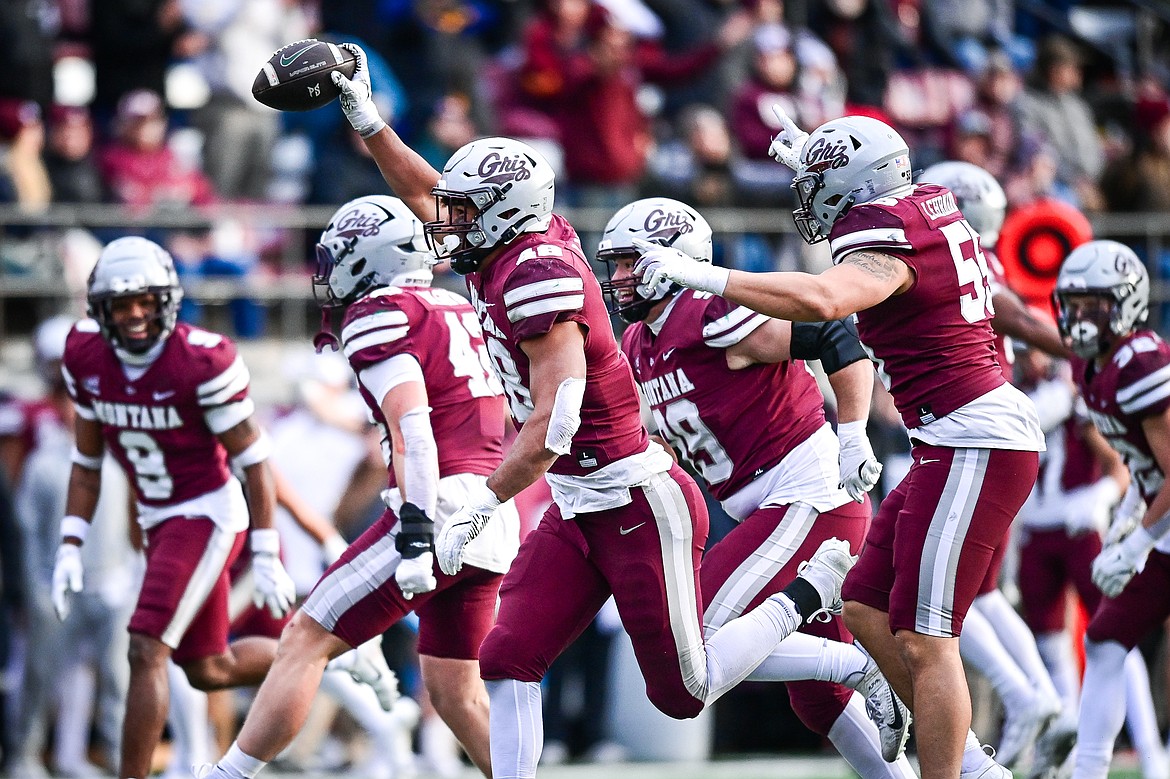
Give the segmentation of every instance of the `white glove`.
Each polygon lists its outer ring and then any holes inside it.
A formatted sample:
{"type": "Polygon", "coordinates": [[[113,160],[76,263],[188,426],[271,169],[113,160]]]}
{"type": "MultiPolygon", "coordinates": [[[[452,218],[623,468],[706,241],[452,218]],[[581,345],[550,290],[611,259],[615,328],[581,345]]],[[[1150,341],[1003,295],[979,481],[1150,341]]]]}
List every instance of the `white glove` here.
{"type": "Polygon", "coordinates": [[[251,532],[252,554],[252,568],[254,576],[253,604],[257,607],[266,607],[273,618],[279,619],[290,611],[296,599],[296,589],[294,583],[285,570],[279,558],[279,538],[275,529],[258,529],[251,532]]]}
{"type": "Polygon", "coordinates": [[[640,253],[640,258],[633,269],[646,287],[653,288],[664,281],[670,281],[692,289],[722,295],[726,287],[729,275],[729,269],[714,266],[709,262],[701,262],[690,257],[676,248],[664,246],[636,237],[631,241],[640,253]]]}
{"type": "Polygon", "coordinates": [[[1138,487],[1132,480],[1130,484],[1113,514],[1113,519],[1103,539],[1103,546],[1107,547],[1120,542],[1128,536],[1138,525],[1144,516],[1147,507],[1138,487]]]}
{"type": "Polygon", "coordinates": [[[324,541],[321,546],[323,555],[326,563],[329,566],[333,565],[345,552],[348,548],[348,544],[340,534],[336,533],[324,541]]]}
{"type": "Polygon", "coordinates": [[[845,489],[855,502],[862,503],[866,494],[877,484],[884,466],[876,459],[866,433],[866,422],[862,420],[848,423],[839,423],[837,432],[840,444],[839,464],[840,480],[839,488],[845,489]]]}
{"type": "Polygon", "coordinates": [[[480,534],[501,503],[496,495],[485,485],[476,488],[476,494],[471,497],[467,504],[448,519],[435,540],[435,551],[441,570],[448,575],[455,575],[462,567],[465,547],[480,534]]]}
{"type": "Polygon", "coordinates": [[[778,104],[773,104],[773,110],[783,129],[773,139],[769,148],[769,155],[782,164],[795,171],[799,169],[801,156],[809,138],[809,134],[799,129],[792,120],[778,104]]]}
{"type": "Polygon", "coordinates": [[[351,80],[337,71],[332,71],[331,78],[340,91],[340,103],[347,120],[363,139],[368,138],[386,127],[386,123],[380,116],[372,97],[372,89],[364,51],[354,43],[343,43],[338,46],[350,52],[356,57],[355,75],[351,80]]]}
{"type": "Polygon", "coordinates": [[[410,600],[414,595],[433,591],[437,585],[437,581],[433,571],[434,555],[430,552],[426,552],[413,559],[401,559],[395,571],[395,579],[405,599],[410,600]]]}
{"type": "Polygon", "coordinates": [[[1143,527],[1138,527],[1123,541],[1104,548],[1092,562],[1092,580],[1107,597],[1118,597],[1134,576],[1143,570],[1150,552],[1157,540],[1143,527]]]}
{"type": "Polygon", "coordinates": [[[62,543],[57,550],[55,565],[52,578],[52,600],[55,612],[61,622],[66,620],[69,614],[73,594],[82,592],[83,587],[83,566],[80,553],[80,546],[70,543],[62,543]]]}
{"type": "Polygon", "coordinates": [[[1104,477],[1091,485],[1072,491],[1067,502],[1068,509],[1065,518],[1065,527],[1070,536],[1075,536],[1091,532],[1101,534],[1110,526],[1110,517],[1121,496],[1118,483],[1112,477],[1104,477]]]}

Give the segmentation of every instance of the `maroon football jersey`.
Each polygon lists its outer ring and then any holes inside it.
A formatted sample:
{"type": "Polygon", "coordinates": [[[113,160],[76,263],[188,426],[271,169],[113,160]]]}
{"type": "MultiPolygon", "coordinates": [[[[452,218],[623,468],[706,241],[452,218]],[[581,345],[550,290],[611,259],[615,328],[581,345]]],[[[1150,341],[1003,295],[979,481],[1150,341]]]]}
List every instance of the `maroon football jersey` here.
{"type": "MultiPolygon", "coordinates": [[[[1013,378],[1013,368],[1014,356],[1011,351],[1012,345],[1009,337],[992,329],[995,334],[994,345],[997,361],[1006,379],[1010,382],[1013,378]]],[[[992,298],[1001,291],[1009,289],[1006,278],[1006,273],[998,257],[992,249],[983,248],[984,255],[987,263],[991,285],[991,292],[992,298]]]]}
{"type": "Polygon", "coordinates": [[[856,314],[859,336],[893,398],[906,427],[912,429],[946,415],[1005,383],[1004,374],[997,363],[990,320],[992,315],[990,273],[976,233],[963,218],[950,191],[935,185],[918,185],[907,197],[882,199],[854,207],[833,225],[829,238],[834,263],[857,250],[873,250],[901,258],[916,274],[911,289],[856,314]]]}
{"type": "Polygon", "coordinates": [[[766,318],[711,294],[686,290],[679,293],[657,337],[642,321],[632,324],[623,335],[622,346],[662,434],[705,480],[713,497],[721,501],[775,465],[824,424],[823,395],[802,361],[755,365],[736,371],[727,366],[726,349],[743,339],[766,318]]]}
{"type": "MultiPolygon", "coordinates": [[[[438,452],[440,477],[466,473],[489,476],[501,462],[504,430],[504,411],[501,387],[490,367],[480,325],[472,308],[464,298],[447,290],[416,287],[405,288],[386,287],[348,306],[341,335],[343,351],[355,373],[400,354],[412,355],[420,364],[431,408],[430,420],[438,452]]],[[[378,400],[362,385],[361,394],[388,442],[390,436],[378,400]]],[[[390,468],[390,486],[396,486],[394,471],[390,468]]]]}
{"type": "Polygon", "coordinates": [[[555,213],[546,233],[527,233],[512,243],[485,270],[466,276],[472,303],[478,313],[490,355],[516,423],[522,426],[533,410],[530,389],[529,359],[520,346],[522,342],[548,333],[554,324],[571,320],[585,329],[586,386],[581,413],[581,424],[572,442],[571,452],[557,459],[549,471],[556,474],[581,476],[620,459],[645,451],[649,443],[640,419],[637,392],[628,362],[618,349],[599,284],[583,253],[576,233],[568,222],[555,213]]]}
{"type": "Polygon", "coordinates": [[[139,502],[149,507],[164,507],[198,497],[222,487],[230,477],[226,451],[216,436],[252,415],[254,407],[248,395],[250,375],[230,338],[182,323],[177,324],[157,358],[137,379],[130,379],[110,344],[102,337],[94,320],[81,320],[68,335],[62,370],[79,415],[100,422],[107,448],[128,474],[139,502]]]}
{"type": "Polygon", "coordinates": [[[1085,440],[1083,430],[1086,421],[1082,415],[1074,414],[1062,424],[1063,430],[1063,438],[1064,458],[1061,475],[1061,488],[1066,492],[1095,483],[1103,475],[1100,464],[1085,440]]]}
{"type": "Polygon", "coordinates": [[[1095,425],[1125,461],[1144,498],[1149,501],[1158,493],[1165,478],[1154,457],[1141,423],[1146,418],[1162,414],[1170,404],[1170,347],[1152,330],[1139,330],[1123,339],[1110,360],[1098,370],[1094,364],[1077,359],[1073,361],[1074,376],[1095,425]]]}

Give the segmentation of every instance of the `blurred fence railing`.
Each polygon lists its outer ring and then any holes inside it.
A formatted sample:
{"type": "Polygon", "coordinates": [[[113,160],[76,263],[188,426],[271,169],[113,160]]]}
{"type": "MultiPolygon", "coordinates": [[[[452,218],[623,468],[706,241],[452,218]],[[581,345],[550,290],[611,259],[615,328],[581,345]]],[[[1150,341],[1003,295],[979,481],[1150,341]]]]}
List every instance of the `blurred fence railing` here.
{"type": "MultiPolygon", "coordinates": [[[[83,298],[85,277],[102,242],[130,232],[160,239],[172,231],[199,233],[227,228],[233,242],[263,259],[255,272],[236,278],[199,278],[183,282],[188,298],[211,305],[246,297],[269,309],[270,336],[300,338],[305,335],[315,309],[308,280],[314,240],[335,209],[327,206],[299,207],[263,205],[235,205],[201,209],[134,211],[111,205],[54,206],[42,212],[30,213],[11,206],[0,206],[0,341],[13,331],[28,332],[33,323],[13,320],[12,307],[23,301],[18,310],[45,313],[73,302],[75,309],[83,298]]],[[[1091,219],[1096,237],[1121,239],[1140,252],[1150,266],[1152,280],[1151,325],[1165,330],[1170,318],[1161,311],[1170,300],[1170,213],[1102,214],[1091,219]]],[[[717,234],[731,236],[751,233],[769,236],[789,235],[795,231],[790,212],[779,209],[712,208],[703,212],[717,234]]],[[[612,213],[607,208],[560,209],[582,234],[599,234],[612,213]]]]}

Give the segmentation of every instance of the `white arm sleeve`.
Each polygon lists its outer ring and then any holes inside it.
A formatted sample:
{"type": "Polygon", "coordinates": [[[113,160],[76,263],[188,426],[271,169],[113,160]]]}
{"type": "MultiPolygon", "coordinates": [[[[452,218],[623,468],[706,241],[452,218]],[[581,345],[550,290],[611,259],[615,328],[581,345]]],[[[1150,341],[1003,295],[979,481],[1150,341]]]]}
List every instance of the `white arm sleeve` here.
{"type": "Polygon", "coordinates": [[[405,448],[403,471],[405,482],[403,486],[404,499],[420,508],[434,521],[436,511],[439,476],[437,448],[429,418],[430,407],[418,407],[403,414],[398,421],[403,436],[405,448]]]}
{"type": "Polygon", "coordinates": [[[389,391],[400,384],[410,381],[424,382],[421,366],[415,357],[409,354],[397,354],[387,360],[380,362],[362,370],[359,374],[359,380],[362,385],[374,398],[380,407],[389,391]]]}

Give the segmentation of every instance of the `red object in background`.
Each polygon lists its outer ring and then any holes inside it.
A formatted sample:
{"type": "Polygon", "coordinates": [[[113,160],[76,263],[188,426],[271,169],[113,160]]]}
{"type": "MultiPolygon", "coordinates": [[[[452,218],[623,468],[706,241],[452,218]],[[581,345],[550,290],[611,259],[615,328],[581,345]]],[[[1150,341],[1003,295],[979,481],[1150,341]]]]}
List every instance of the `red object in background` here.
{"type": "Polygon", "coordinates": [[[1073,206],[1054,200],[1041,200],[1011,212],[1005,220],[996,248],[1007,277],[1008,285],[1031,306],[1051,312],[1051,294],[1062,262],[1071,250],[1092,239],[1092,229],[1086,217],[1073,206]]]}

